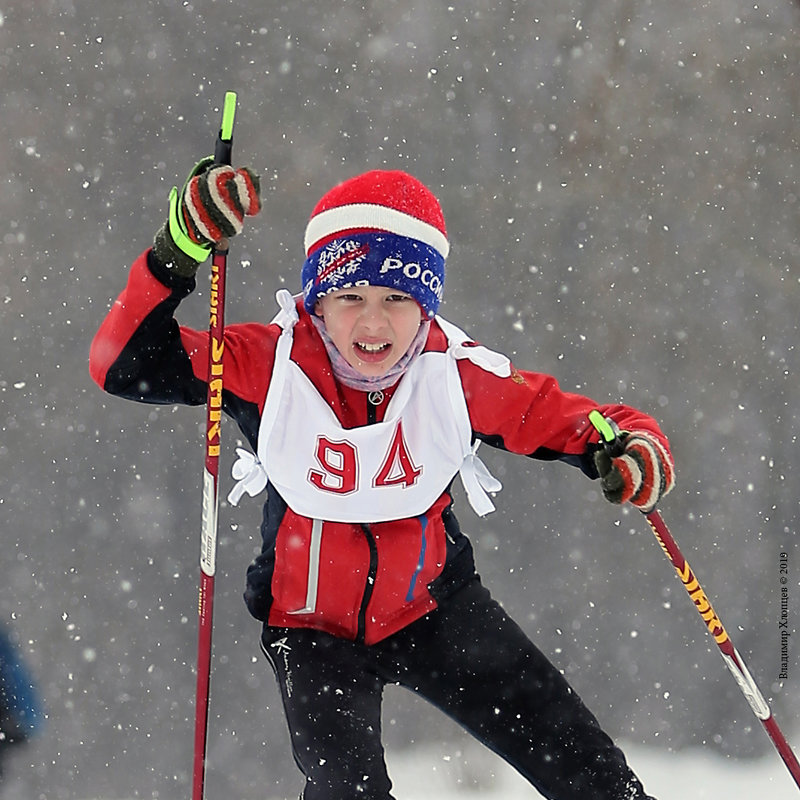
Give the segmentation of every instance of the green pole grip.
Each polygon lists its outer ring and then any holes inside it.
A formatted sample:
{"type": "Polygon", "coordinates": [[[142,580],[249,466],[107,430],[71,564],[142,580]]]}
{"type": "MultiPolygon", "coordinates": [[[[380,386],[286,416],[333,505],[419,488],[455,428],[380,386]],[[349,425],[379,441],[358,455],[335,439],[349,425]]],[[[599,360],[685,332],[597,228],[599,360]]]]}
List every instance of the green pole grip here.
{"type": "Polygon", "coordinates": [[[617,434],[612,426],[606,418],[596,409],[589,412],[588,416],[589,420],[602,437],[605,443],[613,443],[617,437],[617,434]]]}

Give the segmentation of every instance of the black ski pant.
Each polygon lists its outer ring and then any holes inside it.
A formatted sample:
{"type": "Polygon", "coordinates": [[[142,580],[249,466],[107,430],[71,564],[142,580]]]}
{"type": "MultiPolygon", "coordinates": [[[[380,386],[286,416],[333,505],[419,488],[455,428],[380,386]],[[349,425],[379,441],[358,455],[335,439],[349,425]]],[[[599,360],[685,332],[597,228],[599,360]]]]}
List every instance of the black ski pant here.
{"type": "Polygon", "coordinates": [[[295,759],[306,780],[302,800],[392,800],[381,737],[381,705],[384,685],[400,684],[433,703],[520,772],[546,798],[553,800],[651,800],[615,745],[558,670],[542,654],[476,578],[442,602],[437,609],[381,642],[368,646],[309,629],[264,627],[261,646],[275,671],[283,699],[295,759]]]}

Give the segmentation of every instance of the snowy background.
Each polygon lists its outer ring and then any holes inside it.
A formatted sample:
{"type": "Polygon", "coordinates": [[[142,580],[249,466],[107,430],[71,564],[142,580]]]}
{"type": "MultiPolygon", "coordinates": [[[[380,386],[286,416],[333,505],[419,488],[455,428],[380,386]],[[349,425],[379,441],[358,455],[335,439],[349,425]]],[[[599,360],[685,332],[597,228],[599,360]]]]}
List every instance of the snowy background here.
{"type": "MultiPolygon", "coordinates": [[[[523,367],[556,374],[565,388],[641,407],[660,418],[674,445],[680,483],[663,508],[666,519],[790,739],[800,741],[800,664],[795,640],[790,641],[788,680],[781,680],[779,555],[788,553],[790,630],[800,618],[800,547],[797,543],[800,411],[798,386],[800,5],[796,0],[694,2],[509,0],[316,0],[282,1],[0,2],[0,332],[0,553],[0,618],[19,642],[46,705],[47,726],[10,767],[2,793],[14,800],[165,798],[188,796],[191,772],[203,411],[139,406],[103,395],[87,377],[88,344],[133,261],[163,221],[168,191],[212,147],[225,90],[239,92],[235,155],[263,175],[264,211],[231,251],[228,320],[271,318],[277,287],[299,288],[302,233],[313,203],[335,182],[372,166],[404,167],[431,185],[442,200],[452,244],[443,314],[523,367]]],[[[566,675],[613,735],[628,744],[632,761],[659,798],[788,797],[797,793],[643,520],[605,505],[593,484],[566,466],[526,461],[483,448],[482,455],[505,485],[496,514],[479,522],[458,498],[462,526],[472,535],[483,580],[566,675]]],[[[244,569],[258,546],[258,503],[221,511],[208,780],[208,797],[279,798],[296,796],[298,783],[272,678],[257,649],[258,628],[241,603],[244,569]]],[[[399,798],[532,795],[439,714],[400,692],[386,700],[386,737],[399,798]]],[[[206,325],[207,290],[203,283],[180,315],[188,324],[206,325]]],[[[223,497],[237,432],[224,431],[223,497]]]]}

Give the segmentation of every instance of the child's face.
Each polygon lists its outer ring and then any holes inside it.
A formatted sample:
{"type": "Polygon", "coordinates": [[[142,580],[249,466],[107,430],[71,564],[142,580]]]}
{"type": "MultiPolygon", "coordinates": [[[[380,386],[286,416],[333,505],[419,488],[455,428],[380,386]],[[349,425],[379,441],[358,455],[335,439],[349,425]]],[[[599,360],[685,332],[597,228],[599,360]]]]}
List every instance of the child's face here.
{"type": "Polygon", "coordinates": [[[314,312],[323,319],[328,334],[339,351],[348,363],[366,377],[377,377],[383,375],[403,357],[414,339],[422,321],[422,310],[415,300],[407,293],[392,288],[377,286],[365,286],[338,290],[325,295],[316,304],[314,312]]]}

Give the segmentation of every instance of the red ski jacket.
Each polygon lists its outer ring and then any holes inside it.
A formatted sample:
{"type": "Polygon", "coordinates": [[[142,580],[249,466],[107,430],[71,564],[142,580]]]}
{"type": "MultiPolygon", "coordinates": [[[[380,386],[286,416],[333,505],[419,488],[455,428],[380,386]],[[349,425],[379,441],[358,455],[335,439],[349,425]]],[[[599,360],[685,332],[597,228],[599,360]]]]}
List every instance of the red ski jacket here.
{"type": "MultiPolygon", "coordinates": [[[[318,628],[340,637],[375,643],[436,608],[437,602],[467,582],[475,573],[472,548],[453,514],[449,486],[423,516],[372,523],[324,522],[318,554],[316,604],[311,613],[297,613],[306,600],[313,521],[294,512],[272,486],[268,484],[262,528],[262,552],[247,569],[245,600],[254,617],[274,626],[318,628]]],[[[172,275],[147,251],[134,262],[127,283],[92,341],[89,371],[98,385],[110,394],[145,403],[201,405],[206,402],[209,333],[177,325],[173,312],[194,287],[194,280],[172,275]]],[[[583,396],[562,391],[552,376],[512,368],[510,377],[498,377],[465,358],[458,363],[474,440],[537,459],[560,460],[578,467],[590,478],[598,477],[592,458],[599,439],[587,417],[595,407],[625,430],[647,431],[669,446],[653,418],[625,405],[600,405],[583,396]]],[[[245,323],[225,326],[223,409],[236,423],[254,451],[280,329],[276,324],[245,323]]],[[[336,382],[324,345],[301,303],[291,356],[330,405],[343,428],[352,428],[380,421],[395,387],[385,390],[385,401],[377,406],[368,403],[367,394],[336,382]]],[[[445,351],[448,341],[436,322],[432,324],[425,350],[445,351]]]]}

